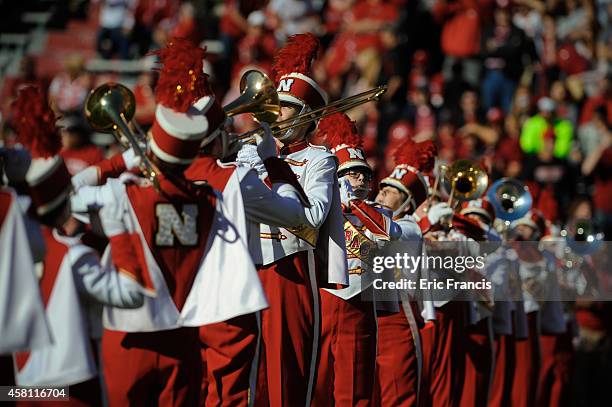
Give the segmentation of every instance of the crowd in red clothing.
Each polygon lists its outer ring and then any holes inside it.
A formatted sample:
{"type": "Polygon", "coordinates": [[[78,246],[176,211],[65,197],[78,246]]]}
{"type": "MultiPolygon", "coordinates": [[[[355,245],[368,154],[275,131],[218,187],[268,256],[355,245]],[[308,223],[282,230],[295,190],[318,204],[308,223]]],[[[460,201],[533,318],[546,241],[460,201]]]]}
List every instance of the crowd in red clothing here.
{"type": "MultiPolygon", "coordinates": [[[[197,42],[212,41],[217,45],[209,47],[211,66],[205,67],[218,93],[227,103],[237,97],[240,75],[247,69],[270,70],[273,56],[289,35],[309,31],[321,38],[324,48],[313,71],[316,79],[334,100],[380,85],[388,84],[388,91],[377,105],[369,104],[350,112],[364,140],[364,148],[379,179],[390,172],[394,147],[409,137],[416,141],[435,140],[442,160],[449,162],[463,158],[476,160],[488,169],[492,180],[505,176],[520,178],[529,185],[536,205],[557,226],[579,215],[593,217],[609,240],[612,236],[612,26],[612,2],[604,0],[279,0],[229,0],[221,2],[193,2],[174,0],[95,0],[90,3],[90,13],[101,22],[96,48],[102,58],[141,58],[176,35],[197,42]]],[[[90,131],[80,115],[87,92],[97,83],[85,69],[84,61],[76,57],[66,60],[65,71],[50,79],[36,76],[35,58],[25,57],[18,77],[5,81],[2,90],[3,140],[11,143],[10,118],[5,112],[20,85],[36,84],[47,90],[55,110],[66,118],[63,155],[73,173],[101,159],[104,151],[90,142],[90,131]]],[[[147,71],[138,78],[134,88],[137,104],[136,120],[145,129],[153,122],[155,76],[147,71]]],[[[582,324],[597,332],[609,329],[603,316],[610,310],[597,304],[594,313],[580,313],[582,324]]],[[[254,127],[247,117],[237,117],[234,124],[238,132],[254,127]]]]}

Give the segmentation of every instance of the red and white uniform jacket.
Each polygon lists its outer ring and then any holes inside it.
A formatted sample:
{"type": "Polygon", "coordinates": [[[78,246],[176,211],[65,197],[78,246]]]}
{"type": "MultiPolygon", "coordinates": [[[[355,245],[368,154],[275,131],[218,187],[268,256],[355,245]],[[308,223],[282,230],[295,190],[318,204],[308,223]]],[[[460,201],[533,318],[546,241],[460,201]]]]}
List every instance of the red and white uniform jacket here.
{"type": "Polygon", "coordinates": [[[344,229],[349,277],[349,286],[341,289],[325,289],[330,293],[346,300],[355,296],[371,286],[374,278],[371,268],[371,259],[368,259],[369,253],[376,246],[392,240],[397,240],[401,232],[399,226],[392,221],[390,216],[386,215],[381,208],[377,208],[374,204],[359,200],[351,200],[348,207],[343,207],[344,229]]]}
{"type": "Polygon", "coordinates": [[[18,353],[14,355],[16,379],[18,385],[57,385],[66,386],[88,380],[98,375],[91,340],[101,324],[101,316],[100,309],[95,302],[118,307],[136,307],[142,304],[143,298],[140,288],[134,281],[125,276],[109,270],[102,269],[97,254],[89,247],[82,244],[79,237],[64,237],[56,230],[44,227],[43,231],[47,252],[42,267],[42,275],[39,283],[46,314],[53,339],[53,344],[27,352],[18,353]]]}
{"type": "MultiPolygon", "coordinates": [[[[428,253],[428,255],[439,256],[443,257],[447,255],[456,256],[469,256],[476,257],[480,254],[479,247],[473,242],[483,241],[485,237],[485,232],[476,222],[462,215],[454,214],[450,230],[435,230],[438,228],[432,228],[428,233],[428,239],[440,242],[457,242],[452,247],[452,253],[428,253]]],[[[466,278],[453,270],[440,270],[428,269],[423,272],[431,279],[436,279],[439,281],[444,281],[448,279],[466,278]]],[[[437,308],[442,307],[459,294],[458,290],[446,288],[445,292],[449,299],[437,299],[434,297],[433,305],[437,308]]],[[[443,250],[451,249],[450,245],[443,250]]]]}
{"type": "MultiPolygon", "coordinates": [[[[251,251],[256,258],[261,258],[264,266],[301,251],[311,251],[311,263],[314,264],[314,252],[316,248],[318,260],[321,260],[321,268],[318,272],[322,281],[332,285],[348,286],[348,272],[342,214],[337,176],[337,164],[335,156],[323,147],[305,143],[289,149],[286,154],[281,153],[280,157],[288,163],[298,180],[309,201],[310,206],[305,209],[305,222],[294,228],[288,229],[261,223],[259,239],[251,242],[251,251]]],[[[266,178],[267,174],[259,173],[260,177],[266,178]]]]}
{"type": "MultiPolygon", "coordinates": [[[[231,193],[237,186],[241,191],[247,223],[249,244],[250,248],[259,243],[259,233],[260,223],[275,226],[297,226],[306,222],[305,210],[302,201],[308,201],[287,164],[274,157],[268,159],[265,163],[268,174],[267,184],[258,178],[256,171],[246,166],[233,163],[223,163],[211,156],[203,156],[197,158],[184,174],[187,178],[194,181],[206,181],[214,188],[224,194],[231,193]]],[[[262,263],[261,250],[252,250],[251,254],[256,265],[262,263]]]]}
{"type": "Polygon", "coordinates": [[[98,205],[100,218],[106,223],[105,230],[111,241],[112,253],[108,248],[103,260],[120,268],[141,267],[140,271],[130,270],[147,290],[154,292],[156,296],[146,296],[143,308],[125,310],[107,307],[104,314],[105,328],[129,332],[147,332],[173,329],[184,326],[196,327],[225,320],[264,309],[268,305],[245,240],[246,224],[242,195],[237,175],[229,180],[222,194],[207,187],[187,190],[189,183],[181,185],[160,175],[160,193],[146,180],[126,174],[120,178],[110,180],[102,187],[82,187],[73,201],[73,209],[98,205]],[[138,262],[134,267],[133,253],[120,251],[121,245],[113,245],[113,241],[126,242],[134,249],[138,262]]]}
{"type": "Polygon", "coordinates": [[[0,354],[7,354],[16,351],[35,349],[51,344],[51,338],[36,277],[34,264],[28,241],[30,240],[20,211],[17,202],[17,195],[10,188],[0,188],[0,321],[0,354]]]}
{"type": "Polygon", "coordinates": [[[522,282],[524,305],[524,311],[527,313],[537,311],[541,312],[539,318],[541,331],[550,334],[558,334],[566,332],[566,322],[562,303],[556,299],[560,299],[560,291],[557,274],[557,264],[556,260],[552,254],[545,252],[541,255],[537,255],[529,259],[519,251],[519,271],[522,282]]]}
{"type": "MultiPolygon", "coordinates": [[[[411,215],[406,215],[393,221],[400,229],[401,233],[398,240],[408,244],[404,247],[410,251],[408,254],[415,257],[421,256],[422,250],[422,244],[423,238],[419,226],[411,215]]],[[[386,292],[383,299],[380,295],[376,296],[377,301],[376,306],[378,311],[395,312],[400,312],[399,303],[402,299],[397,291],[395,290],[391,292],[386,292]]],[[[403,278],[416,281],[421,277],[421,269],[417,270],[401,270],[401,274],[394,274],[395,279],[403,278]]],[[[391,276],[384,277],[385,281],[390,281],[391,276]]],[[[407,293],[411,296],[415,293],[407,293]]]]}
{"type": "MultiPolygon", "coordinates": [[[[496,251],[488,255],[485,260],[486,264],[487,278],[493,284],[493,295],[494,303],[492,314],[493,330],[495,334],[504,335],[509,335],[513,333],[513,323],[512,314],[518,312],[517,302],[522,300],[520,277],[518,273],[519,264],[517,255],[513,248],[504,246],[496,251]]],[[[517,327],[517,330],[523,330],[517,327]]]]}

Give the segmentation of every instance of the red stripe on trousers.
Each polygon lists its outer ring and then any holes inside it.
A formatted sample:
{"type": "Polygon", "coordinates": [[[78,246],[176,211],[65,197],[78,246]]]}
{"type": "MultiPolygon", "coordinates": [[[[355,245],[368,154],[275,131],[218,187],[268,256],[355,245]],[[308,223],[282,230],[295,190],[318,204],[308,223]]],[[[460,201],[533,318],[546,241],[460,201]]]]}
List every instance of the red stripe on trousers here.
{"type": "Polygon", "coordinates": [[[540,337],[540,343],[542,360],[542,364],[539,377],[538,394],[537,406],[564,406],[571,405],[572,401],[572,376],[574,353],[572,342],[572,335],[569,328],[564,334],[542,334],[540,337]]]}
{"type": "Polygon", "coordinates": [[[465,355],[466,357],[465,372],[462,396],[461,401],[461,406],[487,407],[491,374],[493,361],[492,357],[493,353],[489,336],[489,318],[484,318],[476,324],[470,325],[465,329],[466,339],[465,355]]]}
{"type": "Polygon", "coordinates": [[[516,353],[516,370],[514,378],[512,396],[512,407],[531,407],[536,405],[537,386],[540,368],[540,349],[537,322],[537,312],[532,312],[527,314],[529,332],[527,339],[517,339],[515,343],[516,353]]]}
{"type": "Polygon", "coordinates": [[[222,322],[206,325],[199,328],[203,368],[202,395],[203,399],[201,405],[206,406],[244,406],[248,405],[249,378],[252,362],[255,356],[258,331],[257,322],[255,314],[248,314],[222,322]]]}
{"type": "Polygon", "coordinates": [[[515,339],[513,335],[498,335],[494,341],[495,363],[493,381],[491,391],[491,396],[489,402],[489,407],[511,407],[512,395],[512,388],[515,371],[516,358],[515,351],[515,339]]]}
{"type": "Polygon", "coordinates": [[[261,341],[262,345],[260,355],[258,384],[256,393],[255,406],[305,406],[309,380],[314,333],[314,300],[308,272],[308,255],[305,250],[288,256],[272,264],[259,268],[259,275],[267,297],[270,307],[261,312],[261,341]]]}
{"type": "Polygon", "coordinates": [[[434,406],[459,406],[462,392],[465,369],[465,337],[462,333],[466,326],[466,318],[467,310],[465,302],[450,302],[439,308],[436,308],[436,319],[431,333],[433,337],[423,343],[423,360],[430,365],[424,369],[428,370],[427,379],[429,386],[421,395],[423,404],[434,406]]]}
{"type": "Polygon", "coordinates": [[[409,322],[404,312],[400,312],[377,316],[378,330],[378,345],[376,361],[376,381],[373,405],[382,407],[391,406],[416,406],[417,400],[418,374],[418,366],[416,349],[409,322]]]}
{"type": "Polygon", "coordinates": [[[108,394],[108,404],[112,407],[157,405],[162,406],[200,406],[200,393],[202,378],[202,371],[198,328],[181,328],[167,331],[133,333],[105,330],[102,339],[102,353],[103,367],[108,394]]]}
{"type": "Polygon", "coordinates": [[[317,381],[312,406],[326,407],[330,405],[345,406],[370,406],[373,386],[376,357],[376,321],[373,301],[362,298],[361,293],[346,301],[324,290],[320,290],[321,300],[321,341],[317,374],[317,381]]]}

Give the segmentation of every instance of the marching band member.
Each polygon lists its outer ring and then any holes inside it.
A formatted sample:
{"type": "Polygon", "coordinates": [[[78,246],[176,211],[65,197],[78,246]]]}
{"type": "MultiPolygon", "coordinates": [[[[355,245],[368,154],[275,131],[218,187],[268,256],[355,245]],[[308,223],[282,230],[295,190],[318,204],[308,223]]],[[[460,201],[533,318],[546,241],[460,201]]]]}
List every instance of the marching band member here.
{"type": "Polygon", "coordinates": [[[322,319],[320,361],[317,373],[317,385],[313,402],[315,406],[328,406],[331,399],[335,405],[370,406],[376,359],[376,319],[371,286],[373,279],[371,267],[365,258],[374,245],[399,238],[401,230],[380,208],[366,201],[373,171],[366,160],[355,124],[344,113],[337,113],[320,120],[315,137],[326,140],[326,144],[338,159],[338,173],[344,220],[345,241],[349,268],[349,286],[342,289],[324,289],[320,290],[322,319]]]}
{"type": "MultiPolygon", "coordinates": [[[[51,338],[36,276],[34,263],[44,258],[44,243],[38,224],[30,221],[31,228],[26,223],[27,214],[23,214],[18,200],[20,199],[14,189],[4,185],[5,167],[15,163],[9,156],[16,152],[12,150],[0,149],[0,253],[2,253],[0,264],[0,298],[4,299],[0,308],[0,355],[7,355],[13,352],[39,348],[51,344],[51,338]],[[41,242],[33,247],[32,242],[41,242]]],[[[22,172],[24,181],[30,159],[29,155],[22,172]]],[[[7,175],[7,181],[12,179],[7,175]]],[[[13,375],[6,371],[6,375],[13,375]]]]}
{"type": "MultiPolygon", "coordinates": [[[[424,367],[428,369],[428,394],[424,395],[432,406],[460,406],[466,372],[465,335],[469,314],[469,308],[465,300],[457,299],[460,293],[456,288],[446,288],[443,293],[438,292],[433,301],[435,308],[435,322],[431,327],[423,343],[424,367]]],[[[475,243],[484,240],[485,233],[478,221],[454,212],[448,225],[443,225],[444,219],[448,219],[447,211],[450,209],[447,203],[441,202],[431,207],[428,216],[428,230],[424,239],[439,242],[448,242],[440,247],[442,253],[452,251],[451,256],[478,256],[480,249],[475,243]],[[450,242],[455,242],[451,247],[450,242]]],[[[443,269],[430,269],[426,270],[429,279],[445,280],[462,276],[453,270],[443,269]]],[[[432,250],[428,255],[440,255],[432,250]]]]}
{"type": "Polygon", "coordinates": [[[493,352],[494,366],[488,405],[494,407],[510,406],[512,399],[512,389],[514,377],[516,373],[515,366],[516,361],[515,352],[515,342],[517,338],[526,337],[527,328],[522,303],[522,295],[520,283],[518,255],[512,246],[504,245],[500,249],[488,255],[486,261],[487,279],[493,283],[494,304],[492,312],[493,352]]]}
{"type": "Polygon", "coordinates": [[[109,238],[113,266],[142,276],[141,283],[152,295],[146,296],[144,306],[136,310],[105,309],[105,329],[101,346],[110,405],[199,405],[203,376],[209,392],[202,401],[205,405],[218,405],[223,394],[209,391],[231,385],[233,378],[225,375],[225,348],[235,356],[242,345],[235,340],[243,333],[249,337],[252,318],[240,318],[266,308],[267,303],[244,239],[246,227],[242,197],[239,192],[223,196],[206,183],[188,181],[183,174],[197,155],[201,144],[218,136],[225,116],[209,87],[206,76],[202,71],[204,51],[181,39],[174,39],[158,53],[163,65],[156,92],[157,107],[147,157],[157,174],[153,180],[131,176],[111,179],[102,187],[81,187],[75,200],[81,208],[98,204],[103,228],[109,238]]]}
{"type": "MultiPolygon", "coordinates": [[[[279,157],[288,163],[306,194],[310,205],[305,211],[307,221],[295,228],[283,228],[262,224],[259,236],[259,247],[251,250],[262,262],[259,273],[271,307],[261,313],[261,343],[259,379],[255,403],[276,406],[309,404],[314,385],[319,335],[319,283],[323,286],[348,285],[348,277],[337,176],[337,164],[334,156],[323,147],[309,144],[306,137],[312,126],[306,125],[284,131],[277,139],[281,145],[279,157]]],[[[298,34],[289,38],[284,48],[276,55],[273,67],[273,78],[277,84],[281,107],[281,119],[289,119],[295,115],[323,107],[327,102],[327,95],[310,76],[310,68],[320,46],[318,39],[313,34],[298,34]]],[[[266,178],[266,172],[255,146],[246,145],[238,152],[238,161],[257,169],[261,178],[266,178]]]]}
{"type": "MultiPolygon", "coordinates": [[[[223,163],[219,160],[226,156],[227,146],[230,146],[229,134],[220,128],[220,136],[210,138],[202,143],[200,153],[184,174],[188,179],[196,181],[206,181],[215,189],[222,192],[225,200],[235,200],[234,194],[240,194],[243,202],[248,229],[247,237],[251,247],[251,254],[256,264],[262,264],[259,234],[260,223],[277,227],[295,227],[307,221],[303,205],[308,203],[308,199],[288,164],[277,156],[276,143],[266,123],[262,123],[263,135],[256,137],[257,141],[256,151],[263,164],[267,174],[268,187],[250,166],[237,165],[233,163],[223,163]],[[258,248],[252,250],[254,243],[258,248]]],[[[211,325],[202,328],[203,341],[224,340],[224,354],[226,363],[216,367],[224,372],[223,386],[211,380],[204,380],[208,385],[203,394],[208,394],[207,403],[216,404],[246,405],[248,400],[249,380],[249,373],[256,350],[258,329],[254,315],[241,316],[243,323],[239,330],[234,324],[218,324],[218,328],[225,331],[222,335],[216,333],[211,325]],[[235,333],[234,337],[230,336],[230,331],[235,333]]]]}
{"type": "Polygon", "coordinates": [[[96,360],[97,344],[94,339],[101,326],[100,309],[96,303],[119,307],[140,307],[144,301],[138,285],[129,277],[123,274],[104,270],[95,252],[80,242],[82,224],[71,216],[68,196],[71,190],[70,175],[59,153],[61,142],[55,123],[55,117],[42,92],[36,88],[29,87],[20,91],[19,97],[14,103],[14,116],[20,142],[31,150],[32,161],[25,176],[33,206],[31,210],[42,224],[46,253],[41,268],[40,289],[53,340],[53,345],[15,354],[16,384],[35,386],[51,385],[58,386],[70,386],[70,397],[83,403],[94,405],[100,404],[102,399],[96,360]]]}
{"type": "MultiPolygon", "coordinates": [[[[523,308],[527,322],[527,332],[522,333],[518,330],[515,345],[516,364],[515,368],[516,374],[514,378],[512,396],[512,406],[531,406],[535,405],[537,398],[538,381],[541,367],[540,334],[540,305],[538,301],[542,296],[540,280],[550,265],[549,259],[543,255],[537,246],[537,242],[546,234],[546,222],[541,212],[532,209],[523,217],[513,222],[511,227],[516,243],[515,249],[519,259],[519,274],[521,279],[523,298],[523,308]]],[[[516,316],[520,316],[521,310],[519,309],[516,316]]],[[[522,324],[517,318],[517,326],[522,324]]]]}
{"type": "MultiPolygon", "coordinates": [[[[487,407],[493,367],[492,329],[491,310],[493,304],[492,292],[480,292],[475,294],[476,299],[469,302],[468,326],[465,332],[465,347],[466,363],[461,405],[480,406],[487,407]]],[[[482,237],[479,241],[483,242],[481,253],[485,250],[497,250],[501,239],[492,226],[495,219],[495,209],[487,198],[479,198],[463,202],[459,214],[473,220],[482,231],[482,237]]],[[[474,271],[473,277],[477,279],[485,276],[486,268],[480,272],[474,271]]],[[[489,267],[489,258],[487,258],[485,267],[489,267]]]]}
{"type": "MultiPolygon", "coordinates": [[[[385,406],[389,405],[410,406],[417,405],[417,396],[419,392],[419,372],[420,344],[419,329],[422,322],[418,316],[416,303],[401,298],[393,302],[377,302],[378,348],[377,352],[376,389],[374,395],[375,405],[385,406]]],[[[429,142],[416,144],[408,140],[398,147],[395,156],[396,166],[389,176],[381,180],[376,202],[392,211],[394,221],[400,226],[402,232],[400,241],[411,242],[411,248],[418,257],[421,253],[422,234],[419,226],[411,215],[427,198],[428,186],[423,174],[430,171],[435,160],[435,147],[429,142]]]]}

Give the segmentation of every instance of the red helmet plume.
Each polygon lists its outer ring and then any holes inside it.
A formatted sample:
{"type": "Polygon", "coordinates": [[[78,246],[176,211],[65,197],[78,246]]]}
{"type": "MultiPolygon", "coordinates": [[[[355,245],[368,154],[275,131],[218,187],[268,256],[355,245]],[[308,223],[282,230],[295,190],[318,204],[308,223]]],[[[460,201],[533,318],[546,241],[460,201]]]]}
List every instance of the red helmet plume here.
{"type": "Polygon", "coordinates": [[[19,141],[25,148],[29,150],[33,158],[47,158],[56,155],[60,150],[62,146],[61,139],[59,135],[54,112],[50,107],[45,94],[37,87],[31,85],[20,90],[17,99],[12,103],[13,115],[13,122],[19,141]]]}
{"type": "Polygon", "coordinates": [[[152,53],[158,56],[163,66],[159,69],[160,76],[156,88],[156,102],[178,112],[187,112],[192,105],[201,98],[212,94],[207,74],[203,73],[203,62],[206,55],[205,50],[195,45],[189,40],[182,38],[174,38],[169,42],[168,46],[152,53]]]}

